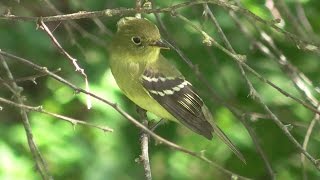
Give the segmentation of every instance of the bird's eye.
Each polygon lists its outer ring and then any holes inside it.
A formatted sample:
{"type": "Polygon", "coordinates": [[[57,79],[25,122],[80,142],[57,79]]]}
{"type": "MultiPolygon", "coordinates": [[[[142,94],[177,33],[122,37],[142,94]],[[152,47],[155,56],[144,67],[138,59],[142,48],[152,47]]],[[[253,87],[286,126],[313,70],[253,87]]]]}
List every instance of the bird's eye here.
{"type": "Polygon", "coordinates": [[[132,42],[137,45],[141,45],[141,38],[139,36],[135,36],[131,38],[132,42]]]}

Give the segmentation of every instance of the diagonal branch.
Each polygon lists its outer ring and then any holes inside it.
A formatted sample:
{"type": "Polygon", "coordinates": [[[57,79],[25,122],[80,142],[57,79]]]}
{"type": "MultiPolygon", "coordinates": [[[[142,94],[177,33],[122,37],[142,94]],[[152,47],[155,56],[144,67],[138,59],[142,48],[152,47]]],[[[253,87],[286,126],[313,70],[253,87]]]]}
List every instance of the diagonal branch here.
{"type": "MultiPolygon", "coordinates": [[[[303,149],[307,150],[308,143],[312,132],[317,121],[319,122],[320,118],[320,117],[317,113],[310,123],[307,130],[306,134],[304,138],[303,145],[303,149]]],[[[306,180],[308,179],[306,172],[305,157],[302,153],[301,155],[301,159],[302,171],[303,179],[306,180]]]]}
{"type": "MultiPolygon", "coordinates": [[[[85,87],[86,91],[90,91],[88,79],[86,74],[82,68],[78,65],[77,61],[78,60],[74,58],[65,51],[53,35],[49,29],[42,20],[40,20],[39,25],[40,28],[46,32],[54,44],[62,54],[66,56],[72,63],[75,68],[75,71],[80,73],[84,78],[85,82],[85,87]]],[[[88,96],[86,96],[87,103],[87,107],[89,110],[92,106],[92,103],[90,97],[88,96]]]]}

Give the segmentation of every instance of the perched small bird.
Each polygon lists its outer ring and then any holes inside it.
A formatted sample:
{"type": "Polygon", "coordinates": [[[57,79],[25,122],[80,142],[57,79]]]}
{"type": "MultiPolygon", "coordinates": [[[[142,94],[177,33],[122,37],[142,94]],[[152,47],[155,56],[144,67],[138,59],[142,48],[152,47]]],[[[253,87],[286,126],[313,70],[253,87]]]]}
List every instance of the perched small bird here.
{"type": "Polygon", "coordinates": [[[113,38],[110,49],[110,65],[112,73],[119,87],[127,97],[140,107],[162,118],[179,122],[187,127],[191,130],[211,140],[213,136],[213,132],[225,143],[229,146],[232,151],[245,163],[245,160],[243,156],[222,131],[214,122],[210,112],[191,84],[186,80],[181,73],[160,54],[160,49],[169,49],[161,40],[160,34],[157,26],[148,20],[132,17],[124,17],[117,24],[118,29],[113,38]]]}

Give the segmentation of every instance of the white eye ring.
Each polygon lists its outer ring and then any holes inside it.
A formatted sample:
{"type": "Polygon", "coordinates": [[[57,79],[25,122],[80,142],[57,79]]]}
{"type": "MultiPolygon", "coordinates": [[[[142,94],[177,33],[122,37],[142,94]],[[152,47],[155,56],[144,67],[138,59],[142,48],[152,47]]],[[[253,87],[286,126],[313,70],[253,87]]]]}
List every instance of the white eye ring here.
{"type": "Polygon", "coordinates": [[[142,42],[140,37],[138,36],[133,36],[131,39],[133,43],[137,45],[141,45],[142,42]]]}

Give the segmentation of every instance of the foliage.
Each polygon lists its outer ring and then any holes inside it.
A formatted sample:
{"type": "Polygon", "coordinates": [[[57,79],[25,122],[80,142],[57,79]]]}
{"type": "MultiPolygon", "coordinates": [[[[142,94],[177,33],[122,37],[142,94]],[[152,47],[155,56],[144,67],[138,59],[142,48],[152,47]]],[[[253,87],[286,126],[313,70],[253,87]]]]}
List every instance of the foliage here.
{"type": "MultiPolygon", "coordinates": [[[[222,142],[216,139],[209,141],[193,133],[181,125],[169,122],[156,129],[157,134],[186,148],[197,152],[204,151],[205,156],[213,160],[223,167],[237,174],[254,179],[270,179],[261,156],[257,152],[252,139],[241,121],[225,106],[224,101],[243,113],[247,113],[245,120],[253,130],[278,179],[302,179],[302,170],[299,151],[274,122],[255,97],[250,96],[250,91],[237,65],[230,56],[215,47],[209,47],[204,44],[202,35],[189,24],[179,18],[168,13],[160,13],[159,16],[167,28],[168,36],[163,32],[164,37],[175,42],[209,82],[210,86],[223,101],[217,100],[204,83],[197,78],[195,71],[188,66],[175,51],[163,51],[164,55],[171,60],[196,87],[215,117],[217,123],[232,140],[246,157],[247,165],[243,164],[222,142]]],[[[93,109],[86,109],[86,95],[77,94],[70,88],[48,76],[36,78],[36,84],[31,81],[16,82],[23,88],[22,94],[25,98],[25,104],[33,106],[41,105],[48,111],[60,114],[94,124],[103,125],[113,128],[115,132],[109,133],[91,127],[71,124],[48,115],[32,111],[28,113],[35,141],[48,166],[49,171],[55,179],[144,179],[143,167],[135,161],[140,155],[139,135],[141,131],[128,121],[111,107],[93,99],[93,109]]],[[[278,62],[279,57],[275,60],[270,56],[263,53],[255,43],[264,42],[259,31],[263,31],[271,36],[276,45],[290,63],[315,84],[306,86],[317,100],[320,96],[316,89],[320,82],[319,69],[319,53],[301,49],[285,35],[241,12],[236,12],[242,27],[247,27],[249,38],[243,33],[229,14],[229,10],[210,3],[210,8],[214,14],[236,53],[246,55],[246,63],[265,78],[269,80],[288,93],[312,105],[293,81],[293,77],[278,62]]],[[[69,32],[65,27],[66,22],[45,22],[64,49],[77,60],[88,76],[91,92],[116,103],[132,116],[138,119],[134,104],[122,94],[115,83],[108,65],[107,47],[116,28],[116,23],[120,16],[110,17],[105,16],[98,18],[107,29],[106,32],[91,19],[72,20],[82,28],[74,28],[69,32]]],[[[85,88],[83,77],[78,74],[66,57],[59,52],[45,32],[39,29],[34,21],[25,21],[5,20],[0,18],[0,49],[30,60],[51,70],[62,69],[58,74],[78,86],[85,88]]],[[[0,103],[3,108],[0,112],[0,179],[41,179],[35,168],[35,163],[30,152],[18,108],[0,103]]],[[[150,140],[150,152],[151,166],[154,179],[225,179],[230,177],[209,164],[200,160],[169,148],[150,140]]],[[[313,0],[296,1],[290,0],[283,1],[298,22],[299,28],[287,15],[280,5],[271,10],[264,5],[265,1],[243,0],[240,5],[269,22],[275,18],[271,12],[279,10],[285,23],[281,28],[290,32],[307,41],[319,42],[319,30],[320,2],[313,0]],[[313,30],[313,34],[298,20],[302,13],[296,10],[301,4],[313,30]]],[[[307,129],[315,114],[314,112],[276,90],[246,70],[246,75],[264,102],[284,124],[291,124],[294,128],[290,131],[301,145],[306,135],[307,129]]],[[[129,8],[135,7],[135,1],[72,0],[66,1],[60,0],[51,2],[61,13],[66,14],[82,11],[92,11],[122,7],[129,8]]],[[[45,1],[8,1],[0,2],[0,13],[4,14],[10,9],[11,14],[18,16],[44,17],[58,14],[45,1]]],[[[203,14],[205,8],[200,4],[176,10],[206,32],[220,44],[224,43],[208,14],[203,14]]],[[[9,58],[5,58],[15,78],[20,78],[38,74],[35,70],[9,58]]],[[[317,159],[319,144],[319,122],[312,131],[307,151],[317,159]]],[[[305,171],[309,179],[316,179],[320,174],[316,167],[306,159],[305,171]]],[[[162,8],[185,2],[180,0],[173,1],[156,1],[152,4],[162,8]]],[[[0,97],[9,99],[13,96],[0,81],[0,97]]],[[[0,77],[8,81],[5,69],[0,65],[0,77]]],[[[156,23],[154,14],[143,15],[156,23]]]]}

